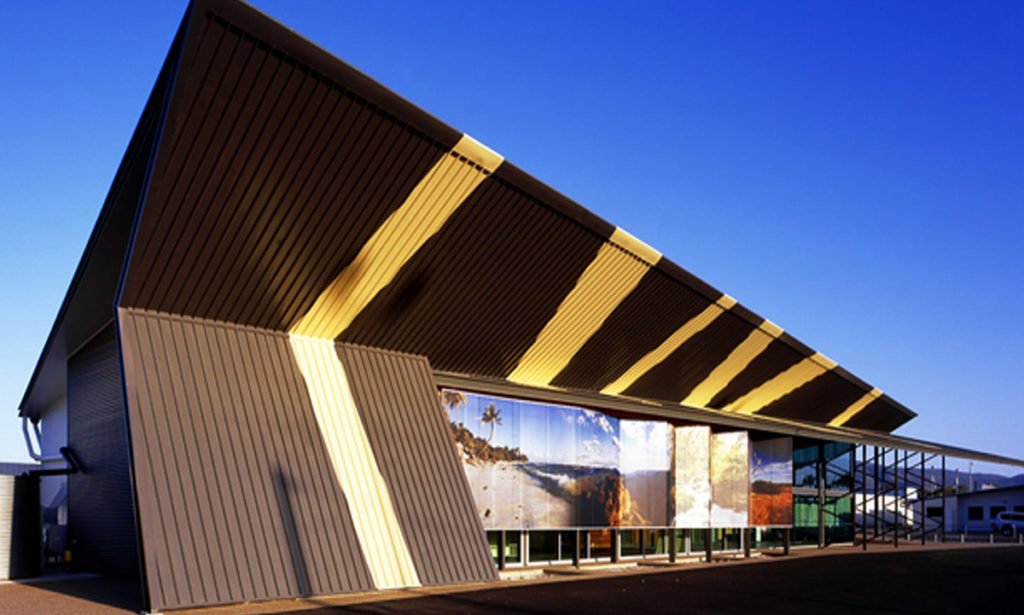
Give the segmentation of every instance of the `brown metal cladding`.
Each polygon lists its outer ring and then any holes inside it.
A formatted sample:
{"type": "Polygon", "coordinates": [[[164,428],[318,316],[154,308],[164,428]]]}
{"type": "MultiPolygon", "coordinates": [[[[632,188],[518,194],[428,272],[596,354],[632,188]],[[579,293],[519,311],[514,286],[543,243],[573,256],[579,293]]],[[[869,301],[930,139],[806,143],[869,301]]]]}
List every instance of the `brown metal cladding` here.
{"type": "Polygon", "coordinates": [[[883,394],[882,396],[868,404],[864,409],[845,423],[843,427],[855,429],[863,429],[884,432],[890,432],[910,419],[904,412],[893,409],[901,406],[883,394]]]}
{"type": "Polygon", "coordinates": [[[83,471],[68,476],[68,527],[76,569],[138,578],[139,564],[132,489],[129,468],[122,374],[113,327],[109,325],[67,360],[68,383],[67,444],[83,467],[83,471]]]}
{"type": "Polygon", "coordinates": [[[680,327],[710,305],[710,301],[686,287],[679,284],[657,269],[653,268],[646,273],[637,286],[612,313],[599,329],[576,354],[573,359],[551,383],[555,386],[600,391],[661,343],[680,327]]]}
{"type": "Polygon", "coordinates": [[[811,420],[820,421],[823,416],[835,416],[865,395],[863,390],[830,371],[827,371],[766,406],[758,412],[759,415],[798,420],[811,420]]]}
{"type": "Polygon", "coordinates": [[[717,394],[712,399],[708,405],[713,408],[721,408],[736,400],[813,353],[803,354],[797,351],[790,345],[778,340],[773,340],[764,351],[760,354],[738,374],[717,394]]]}
{"type": "MultiPolygon", "coordinates": [[[[120,304],[278,330],[294,325],[461,134],[247,5],[229,0],[201,0],[193,5],[171,101],[120,304]]],[[[428,356],[435,369],[492,377],[509,375],[615,227],[506,161],[490,176],[338,339],[428,356]]],[[[664,297],[652,292],[647,306],[631,295],[556,378],[558,385],[583,389],[606,384],[654,341],[689,309],[660,318],[638,317],[628,327],[624,313],[657,313],[673,302],[714,302],[722,293],[664,258],[645,277],[663,276],[664,297]]],[[[634,384],[628,394],[658,393],[660,399],[681,399],[736,346],[738,332],[762,322],[759,316],[737,304],[726,318],[690,340],[671,357],[634,384]]],[[[765,380],[773,367],[784,370],[788,360],[769,361],[758,358],[721,393],[719,402],[742,394],[739,387],[765,380]]],[[[812,351],[786,333],[778,339],[800,355],[812,351]]],[[[871,388],[842,370],[837,373],[865,391],[871,388]]],[[[909,419],[913,414],[894,403],[894,414],[909,419]]]]}
{"type": "Polygon", "coordinates": [[[447,415],[440,404],[430,365],[424,358],[346,344],[338,344],[338,352],[378,465],[392,498],[395,511],[421,583],[431,585],[477,582],[497,579],[496,571],[474,501],[448,426],[447,415]]]}
{"type": "Polygon", "coordinates": [[[733,316],[727,312],[714,320],[705,328],[694,335],[666,358],[638,379],[623,392],[629,396],[679,402],[686,398],[687,394],[707,377],[715,367],[725,359],[752,331],[753,327],[743,319],[733,316]]]}
{"type": "Polygon", "coordinates": [[[190,72],[204,75],[194,96],[176,95],[172,111],[174,132],[168,132],[146,204],[122,304],[284,330],[313,304],[315,298],[444,153],[445,148],[395,121],[342,88],[222,22],[206,16],[190,72]]]}
{"type": "Polygon", "coordinates": [[[488,178],[403,268],[393,281],[362,312],[338,340],[428,356],[434,369],[503,377],[512,371],[600,249],[603,239],[555,211],[541,206],[519,190],[488,178]]]}
{"type": "Polygon", "coordinates": [[[286,597],[371,590],[372,584],[348,511],[348,505],[330,466],[308,396],[285,334],[121,308],[119,318],[133,445],[137,495],[151,610],[286,597]]]}

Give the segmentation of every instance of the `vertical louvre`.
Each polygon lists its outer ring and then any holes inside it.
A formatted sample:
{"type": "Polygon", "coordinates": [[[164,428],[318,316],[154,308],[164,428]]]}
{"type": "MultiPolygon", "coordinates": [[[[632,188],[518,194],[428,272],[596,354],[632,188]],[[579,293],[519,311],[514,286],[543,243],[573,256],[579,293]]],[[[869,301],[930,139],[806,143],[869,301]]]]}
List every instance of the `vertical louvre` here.
{"type": "Polygon", "coordinates": [[[82,570],[128,576],[138,576],[138,552],[130,474],[121,371],[113,327],[109,326],[68,360],[68,446],[81,462],[82,470],[68,477],[68,508],[71,549],[75,566],[82,570]]]}
{"type": "Polygon", "coordinates": [[[284,334],[123,309],[120,320],[142,530],[151,609],[160,609],[369,590],[374,587],[353,529],[348,502],[334,478],[308,395],[284,334]]]}
{"type": "Polygon", "coordinates": [[[391,495],[396,512],[421,582],[425,585],[433,585],[493,580],[496,573],[465,475],[457,457],[445,414],[440,405],[429,364],[422,358],[339,343],[338,351],[379,466],[391,495]]]}

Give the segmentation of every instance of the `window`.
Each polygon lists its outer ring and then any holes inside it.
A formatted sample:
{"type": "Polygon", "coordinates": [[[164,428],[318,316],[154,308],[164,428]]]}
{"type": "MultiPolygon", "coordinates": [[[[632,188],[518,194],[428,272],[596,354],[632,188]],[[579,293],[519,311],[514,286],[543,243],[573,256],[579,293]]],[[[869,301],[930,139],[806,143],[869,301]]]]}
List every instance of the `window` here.
{"type": "Polygon", "coordinates": [[[969,521],[982,521],[984,518],[984,511],[982,506],[969,506],[967,509],[967,517],[969,521]]]}
{"type": "Polygon", "coordinates": [[[625,557],[642,555],[642,530],[638,529],[624,529],[619,531],[620,537],[620,554],[625,557]]]}
{"type": "Polygon", "coordinates": [[[611,531],[607,529],[591,530],[587,533],[589,538],[590,550],[590,557],[595,558],[610,558],[612,553],[612,548],[611,531]]]}
{"type": "Polygon", "coordinates": [[[926,516],[934,518],[943,518],[943,508],[940,506],[930,506],[926,508],[926,516]]]}
{"type": "Polygon", "coordinates": [[[990,510],[989,517],[990,519],[994,519],[999,513],[1006,510],[1006,506],[999,505],[997,506],[990,506],[990,510]]]}
{"type": "MultiPolygon", "coordinates": [[[[517,530],[506,531],[505,560],[507,564],[521,562],[520,549],[520,541],[521,533],[517,530]]],[[[500,537],[500,531],[490,529],[487,533],[491,554],[497,564],[498,560],[500,537]]]]}
{"type": "Polygon", "coordinates": [[[554,531],[530,531],[528,536],[529,554],[529,563],[557,561],[559,559],[558,538],[558,532],[554,531]]]}

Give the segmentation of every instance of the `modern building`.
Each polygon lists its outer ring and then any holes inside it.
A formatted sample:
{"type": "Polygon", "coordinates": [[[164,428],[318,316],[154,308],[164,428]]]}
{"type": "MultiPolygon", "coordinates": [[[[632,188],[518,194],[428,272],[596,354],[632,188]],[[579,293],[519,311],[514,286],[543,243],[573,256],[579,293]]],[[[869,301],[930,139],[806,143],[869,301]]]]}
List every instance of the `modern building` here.
{"type": "Polygon", "coordinates": [[[993,523],[1000,512],[1019,512],[1024,513],[1024,485],[1016,485],[1007,487],[988,489],[959,494],[956,497],[956,515],[948,520],[952,531],[965,533],[976,532],[988,533],[993,531],[993,523]]]}
{"type": "Polygon", "coordinates": [[[42,459],[59,454],[72,465],[41,498],[50,507],[64,488],[70,560],[76,568],[138,577],[150,610],[285,597],[494,580],[501,565],[675,555],[679,552],[854,540],[852,493],[870,446],[920,455],[953,455],[1006,464],[1016,460],[893,436],[915,413],[638,240],[254,9],[236,0],[196,0],[189,7],[139,122],[19,408],[26,427],[41,424],[42,459]]]}

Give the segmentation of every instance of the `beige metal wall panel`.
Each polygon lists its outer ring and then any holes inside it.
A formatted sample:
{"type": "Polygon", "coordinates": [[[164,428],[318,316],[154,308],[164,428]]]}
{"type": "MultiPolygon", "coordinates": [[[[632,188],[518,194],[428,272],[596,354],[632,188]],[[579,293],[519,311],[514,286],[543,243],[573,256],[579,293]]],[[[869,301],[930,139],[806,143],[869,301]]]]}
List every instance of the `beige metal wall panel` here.
{"type": "Polygon", "coordinates": [[[465,475],[460,464],[429,364],[424,358],[339,343],[337,349],[376,459],[391,496],[396,513],[421,582],[426,585],[478,582],[496,579],[496,571],[465,475]]]}
{"type": "Polygon", "coordinates": [[[147,585],[151,610],[374,589],[372,579],[356,537],[346,498],[334,476],[308,394],[285,334],[121,308],[119,318],[147,585]]]}
{"type": "Polygon", "coordinates": [[[382,476],[380,464],[371,445],[351,391],[347,374],[338,356],[333,340],[290,335],[289,340],[295,359],[304,378],[317,422],[327,450],[328,458],[337,479],[348,500],[355,533],[377,590],[420,586],[405,534],[394,509],[391,491],[382,476]]]}

